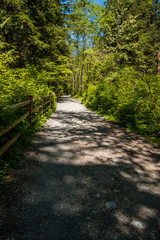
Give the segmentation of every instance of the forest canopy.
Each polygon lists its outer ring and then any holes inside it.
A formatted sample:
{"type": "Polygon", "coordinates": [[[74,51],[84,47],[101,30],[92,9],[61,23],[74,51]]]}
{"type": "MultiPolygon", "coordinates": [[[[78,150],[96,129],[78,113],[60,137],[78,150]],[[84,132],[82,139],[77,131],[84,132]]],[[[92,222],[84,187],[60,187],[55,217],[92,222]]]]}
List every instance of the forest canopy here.
{"type": "Polygon", "coordinates": [[[66,20],[67,30],[69,35],[68,39],[70,50],[70,68],[72,72],[70,83],[70,90],[72,94],[82,99],[86,106],[118,122],[124,126],[146,135],[159,138],[160,134],[160,99],[159,95],[160,87],[159,64],[160,58],[160,1],[156,0],[109,0],[104,2],[104,4],[97,4],[101,1],[82,1],[68,1],[65,6],[66,20]]]}
{"type": "Polygon", "coordinates": [[[8,104],[23,100],[29,95],[40,96],[53,91],[58,92],[62,91],[66,84],[65,80],[70,72],[67,66],[69,55],[69,49],[67,44],[67,40],[64,16],[61,11],[62,7],[60,1],[47,0],[41,1],[37,0],[33,1],[25,0],[2,0],[0,7],[0,50],[1,54],[0,61],[0,79],[1,77],[0,86],[0,106],[2,107],[8,104]]]}

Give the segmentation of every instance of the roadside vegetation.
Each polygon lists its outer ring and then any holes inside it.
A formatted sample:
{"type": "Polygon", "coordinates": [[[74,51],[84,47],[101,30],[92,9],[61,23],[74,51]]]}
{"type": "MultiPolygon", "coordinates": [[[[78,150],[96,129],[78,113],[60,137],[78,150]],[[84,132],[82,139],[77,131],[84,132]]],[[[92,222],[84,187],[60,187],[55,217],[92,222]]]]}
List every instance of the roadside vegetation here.
{"type": "Polygon", "coordinates": [[[126,127],[131,129],[138,133],[144,135],[160,144],[160,77],[159,73],[160,69],[160,1],[154,0],[139,1],[125,0],[107,0],[103,6],[98,5],[90,1],[73,1],[69,8],[71,13],[69,17],[71,36],[70,41],[74,50],[72,56],[72,61],[71,68],[73,72],[71,79],[71,91],[73,95],[80,97],[87,107],[102,114],[126,127]]]}
{"type": "MultiPolygon", "coordinates": [[[[36,98],[48,95],[54,92],[58,95],[63,93],[63,90],[66,86],[70,71],[67,67],[68,57],[69,51],[66,40],[66,31],[64,25],[64,17],[61,13],[62,6],[59,1],[46,0],[42,1],[7,0],[2,0],[0,6],[0,89],[0,132],[10,125],[19,116],[25,113],[28,109],[16,110],[14,111],[10,110],[2,111],[5,107],[24,101],[28,100],[29,96],[36,98]]],[[[50,109],[47,113],[40,117],[32,127],[32,130],[28,128],[28,120],[24,121],[9,133],[0,138],[0,147],[1,147],[20,130],[25,134],[0,158],[0,178],[13,168],[14,168],[22,157],[22,152],[33,136],[34,131],[41,127],[46,120],[56,108],[56,98],[51,111],[50,109]]]]}

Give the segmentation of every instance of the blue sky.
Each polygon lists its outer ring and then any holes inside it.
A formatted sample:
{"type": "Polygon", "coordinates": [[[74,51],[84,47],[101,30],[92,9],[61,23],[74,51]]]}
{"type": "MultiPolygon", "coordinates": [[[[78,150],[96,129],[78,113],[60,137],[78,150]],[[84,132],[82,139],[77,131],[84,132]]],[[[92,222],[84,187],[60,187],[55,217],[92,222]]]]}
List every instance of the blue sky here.
{"type": "MultiPolygon", "coordinates": [[[[103,5],[103,3],[107,0],[93,0],[99,4],[103,5]]],[[[69,0],[68,1],[66,0],[62,0],[62,2],[66,2],[65,1],[69,2],[69,0]]]]}
{"type": "Polygon", "coordinates": [[[100,4],[102,4],[107,0],[93,0],[96,2],[100,4]]]}

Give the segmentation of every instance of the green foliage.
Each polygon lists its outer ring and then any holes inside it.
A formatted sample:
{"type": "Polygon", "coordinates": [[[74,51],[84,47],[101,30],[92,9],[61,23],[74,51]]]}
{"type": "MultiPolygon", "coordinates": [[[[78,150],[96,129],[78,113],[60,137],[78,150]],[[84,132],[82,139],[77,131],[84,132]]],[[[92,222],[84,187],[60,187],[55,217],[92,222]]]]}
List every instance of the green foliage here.
{"type": "MultiPolygon", "coordinates": [[[[52,109],[50,109],[41,116],[38,117],[36,121],[32,127],[32,129],[28,128],[29,124],[27,120],[24,121],[17,127],[2,138],[1,139],[0,147],[9,139],[7,138],[11,139],[17,132],[17,131],[21,131],[24,133],[23,134],[20,138],[0,159],[0,179],[4,178],[6,174],[14,169],[19,167],[19,163],[23,156],[25,148],[27,147],[34,138],[34,132],[39,130],[46,121],[53,113],[56,109],[55,98],[54,96],[54,103],[52,109]]],[[[8,113],[8,118],[6,114],[3,115],[7,123],[11,122],[11,120],[16,119],[17,119],[17,114],[9,112],[9,114],[8,111],[5,113],[8,113]]]]}
{"type": "Polygon", "coordinates": [[[160,21],[160,16],[159,12],[160,2],[153,0],[140,1],[120,0],[110,0],[105,3],[106,5],[103,16],[100,21],[101,23],[100,36],[98,37],[99,41],[99,48],[108,52],[115,53],[115,60],[122,68],[126,65],[133,65],[142,72],[155,74],[157,71],[157,54],[160,47],[160,35],[159,31],[160,21]]]}
{"type": "Polygon", "coordinates": [[[0,159],[0,179],[4,178],[5,175],[9,172],[13,170],[13,169],[18,167],[18,164],[21,159],[23,156],[23,152],[25,148],[33,139],[33,134],[26,132],[26,134],[21,137],[0,159]]]}
{"type": "MultiPolygon", "coordinates": [[[[53,92],[53,88],[48,86],[48,81],[47,77],[48,73],[44,73],[35,66],[27,64],[25,68],[10,68],[10,64],[14,61],[14,58],[6,54],[2,54],[0,58],[0,108],[3,108],[9,105],[27,100],[31,94],[34,98],[48,95],[53,92]],[[44,81],[44,77],[46,77],[46,82],[44,81]]],[[[56,110],[56,100],[54,95],[53,98],[53,105],[52,110],[50,110],[44,115],[38,118],[33,127],[32,131],[28,129],[29,125],[28,119],[23,121],[17,126],[8,133],[1,137],[0,142],[0,148],[10,139],[16,135],[20,130],[23,134],[19,141],[14,144],[3,156],[0,160],[0,178],[4,176],[8,171],[12,170],[12,168],[16,166],[18,162],[21,158],[25,146],[29,143],[33,136],[33,132],[39,129],[49,116],[52,112],[56,110]]],[[[8,109],[0,111],[0,131],[11,125],[17,119],[27,112],[27,106],[16,110],[8,109]]],[[[36,102],[33,106],[36,107],[36,102]]]]}
{"type": "MultiPolygon", "coordinates": [[[[68,77],[70,75],[70,71],[67,66],[67,61],[69,61],[68,54],[69,56],[68,46],[66,42],[66,29],[64,26],[64,16],[61,12],[61,8],[62,6],[59,0],[54,1],[52,0],[36,1],[13,0],[2,0],[0,8],[0,53],[5,55],[10,59],[9,67],[6,74],[2,78],[12,82],[15,88],[20,85],[20,79],[22,79],[22,85],[27,83],[26,94],[32,89],[32,84],[39,85],[39,93],[43,88],[43,84],[47,84],[56,91],[59,84],[64,89],[66,89],[68,77]],[[36,76],[32,75],[33,72],[36,76]]],[[[20,86],[17,91],[18,91],[24,86],[20,86]]],[[[38,91],[35,95],[39,94],[38,91]]],[[[33,94],[33,91],[29,94],[33,94]]],[[[13,91],[11,91],[11,95],[13,91]]]]}
{"type": "Polygon", "coordinates": [[[66,55],[67,51],[67,46],[65,40],[65,30],[63,26],[64,21],[63,16],[61,13],[61,6],[60,1],[47,0],[41,1],[36,0],[34,1],[16,0],[12,1],[8,0],[2,0],[0,8],[1,38],[3,43],[2,46],[2,51],[8,52],[11,51],[13,55],[19,55],[20,57],[16,62],[21,68],[27,61],[31,64],[37,64],[42,66],[49,62],[52,63],[56,63],[60,55],[66,55]]]}
{"type": "Polygon", "coordinates": [[[18,68],[10,69],[9,65],[14,59],[5,54],[2,54],[0,58],[0,108],[16,103],[26,100],[28,100],[28,96],[32,95],[34,97],[44,96],[47,95],[52,92],[52,88],[50,88],[44,80],[44,74],[39,71],[37,67],[32,65],[32,66],[28,65],[27,64],[25,68],[18,68]]]}
{"type": "Polygon", "coordinates": [[[160,137],[160,99],[159,95],[160,87],[160,78],[157,74],[157,55],[160,48],[160,14],[159,10],[160,6],[160,1],[154,0],[139,1],[125,0],[107,0],[104,7],[99,8],[90,1],[85,1],[78,1],[74,3],[77,8],[72,11],[70,16],[72,29],[71,39],[74,31],[75,36],[71,42],[73,55],[70,66],[73,73],[71,77],[71,88],[74,96],[83,97],[82,101],[86,104],[86,106],[101,114],[106,115],[128,128],[156,139],[160,137]],[[77,18],[83,23],[84,28],[80,29],[77,25],[77,18]],[[90,16],[89,8],[91,12],[92,20],[90,16]],[[81,15],[78,13],[81,8],[81,15]],[[93,25],[88,25],[90,21],[93,25]],[[85,18],[82,18],[85,12],[85,18]]]}
{"type": "MultiPolygon", "coordinates": [[[[35,98],[48,95],[54,92],[58,94],[68,93],[68,83],[71,72],[72,73],[68,67],[69,61],[69,48],[66,41],[67,38],[64,17],[61,11],[62,10],[62,6],[59,0],[54,1],[50,0],[39,1],[39,0],[32,1],[28,0],[2,0],[0,7],[0,90],[0,110],[5,107],[13,104],[27,100],[29,96],[33,96],[35,98]]],[[[22,146],[25,145],[25,140],[30,139],[26,130],[29,124],[29,122],[25,120],[1,138],[0,147],[9,139],[13,137],[17,132],[21,131],[25,133],[26,138],[22,138],[3,156],[3,160],[1,160],[0,175],[2,175],[12,168],[20,158],[22,146]]],[[[4,129],[25,113],[27,111],[26,107],[19,110],[9,110],[0,112],[0,131],[4,129]]],[[[37,130],[47,118],[47,114],[39,118],[34,126],[34,130],[37,130]]],[[[52,112],[56,109],[55,98],[54,101],[52,112]]],[[[37,107],[35,103],[33,107],[37,107]]]]}
{"type": "MultiPolygon", "coordinates": [[[[71,72],[68,67],[69,60],[69,56],[68,46],[66,42],[66,30],[64,22],[64,16],[61,12],[62,5],[59,0],[54,1],[50,0],[39,1],[39,0],[32,1],[18,0],[2,0],[0,7],[0,90],[0,110],[5,107],[13,104],[27,100],[29,96],[33,96],[35,98],[48,95],[54,91],[58,94],[63,94],[64,90],[67,94],[68,88],[68,82],[71,72]]],[[[22,146],[25,145],[25,141],[29,138],[27,129],[29,122],[25,120],[8,133],[1,138],[0,147],[9,139],[13,137],[17,132],[21,131],[25,133],[26,137],[23,137],[5,154],[0,162],[1,175],[3,175],[13,167],[20,158],[22,146]]],[[[26,107],[19,110],[9,110],[0,112],[0,131],[4,129],[21,116],[27,111],[26,107]]],[[[42,117],[37,119],[34,129],[38,129],[46,119],[48,117],[43,115],[42,117]]],[[[52,111],[55,111],[56,105],[55,98],[52,111]]],[[[35,103],[33,107],[37,107],[35,103]]]]}
{"type": "Polygon", "coordinates": [[[120,70],[115,82],[110,82],[110,78],[101,84],[94,85],[90,85],[88,91],[88,96],[85,103],[87,107],[96,110],[105,114],[112,115],[116,121],[120,123],[124,126],[135,130],[143,134],[151,135],[155,137],[160,137],[160,98],[159,94],[160,88],[160,76],[152,75],[145,77],[142,78],[137,76],[141,74],[135,70],[128,68],[120,70]]]}

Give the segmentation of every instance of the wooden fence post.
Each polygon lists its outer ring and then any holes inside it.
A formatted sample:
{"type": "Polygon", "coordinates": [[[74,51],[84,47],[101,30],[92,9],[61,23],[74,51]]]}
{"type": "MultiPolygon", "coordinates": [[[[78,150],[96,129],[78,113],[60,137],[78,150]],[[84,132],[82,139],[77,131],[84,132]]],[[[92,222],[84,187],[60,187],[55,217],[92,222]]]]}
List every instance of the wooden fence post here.
{"type": "Polygon", "coordinates": [[[32,114],[33,100],[33,96],[29,96],[30,104],[29,102],[28,108],[29,114],[30,128],[32,128],[32,114]]]}
{"type": "Polygon", "coordinates": [[[51,100],[52,102],[51,96],[52,98],[51,94],[52,93],[48,94],[51,95],[49,97],[50,101],[49,105],[50,103],[50,109],[52,105],[52,104],[51,100]]]}
{"type": "Polygon", "coordinates": [[[158,51],[158,74],[160,74],[160,51],[158,51]]]}
{"type": "Polygon", "coordinates": [[[52,106],[55,100],[56,96],[55,91],[53,94],[53,97],[52,106]]]}
{"type": "MultiPolygon", "coordinates": [[[[29,96],[27,101],[21,102],[1,109],[4,110],[14,109],[19,109],[25,107],[25,108],[28,107],[28,111],[16,120],[12,122],[9,126],[4,129],[0,131],[0,138],[14,128],[19,124],[25,119],[27,119],[27,123],[29,120],[30,126],[27,127],[33,128],[32,127],[32,125],[36,120],[39,115],[39,112],[41,108],[41,113],[42,115],[45,109],[46,111],[53,106],[55,95],[55,93],[49,95],[48,96],[35,98],[33,100],[33,96],[29,96]],[[35,107],[34,105],[37,101],[38,103],[35,107]],[[47,97],[47,101],[43,100],[47,97]],[[46,109],[44,106],[48,105],[49,104],[46,109]],[[40,100],[40,105],[39,103],[40,100]],[[49,96],[49,100],[48,98],[49,96]]],[[[20,132],[12,138],[0,148],[0,157],[14,144],[23,133],[24,132],[20,132]]],[[[2,112],[1,111],[0,116],[4,113],[2,112]]]]}
{"type": "Polygon", "coordinates": [[[41,115],[43,115],[43,97],[41,97],[41,115]]]}

